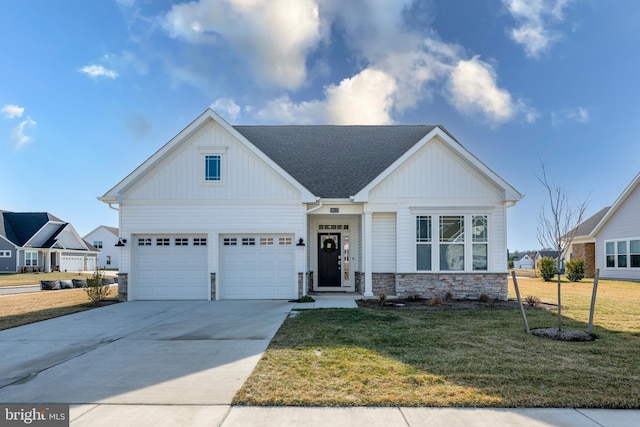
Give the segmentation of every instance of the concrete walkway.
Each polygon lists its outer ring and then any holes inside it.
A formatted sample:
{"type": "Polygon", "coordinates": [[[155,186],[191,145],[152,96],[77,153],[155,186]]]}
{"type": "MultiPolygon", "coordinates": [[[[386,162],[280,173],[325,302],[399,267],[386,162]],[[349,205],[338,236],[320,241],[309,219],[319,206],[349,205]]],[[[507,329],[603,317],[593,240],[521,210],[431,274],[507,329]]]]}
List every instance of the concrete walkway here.
{"type": "Polygon", "coordinates": [[[550,409],[400,408],[361,408],[235,407],[230,405],[233,397],[251,373],[270,341],[292,309],[355,307],[355,302],[347,300],[317,300],[312,306],[281,301],[250,301],[182,302],[178,301],[130,302],[87,311],[0,332],[0,403],[71,403],[70,418],[72,426],[301,426],[502,426],[595,426],[616,427],[640,425],[640,411],[550,409]]]}

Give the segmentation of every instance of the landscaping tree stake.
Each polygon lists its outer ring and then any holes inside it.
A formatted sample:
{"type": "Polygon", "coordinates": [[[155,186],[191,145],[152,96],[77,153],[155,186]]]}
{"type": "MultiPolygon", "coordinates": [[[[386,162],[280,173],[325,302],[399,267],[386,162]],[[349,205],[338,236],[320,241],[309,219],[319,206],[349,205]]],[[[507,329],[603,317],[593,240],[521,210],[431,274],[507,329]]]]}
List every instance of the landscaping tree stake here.
{"type": "Polygon", "coordinates": [[[527,334],[530,334],[530,330],[529,327],[524,308],[522,302],[520,293],[519,288],[517,282],[515,271],[512,271],[512,277],[518,300],[522,317],[524,325],[525,330],[527,334]]]}

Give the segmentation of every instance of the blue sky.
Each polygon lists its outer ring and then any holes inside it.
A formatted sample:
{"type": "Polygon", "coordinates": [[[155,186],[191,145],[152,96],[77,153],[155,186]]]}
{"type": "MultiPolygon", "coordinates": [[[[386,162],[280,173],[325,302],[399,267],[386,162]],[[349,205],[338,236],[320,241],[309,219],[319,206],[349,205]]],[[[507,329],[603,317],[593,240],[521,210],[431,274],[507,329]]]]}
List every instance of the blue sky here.
{"type": "Polygon", "coordinates": [[[508,212],[510,250],[537,249],[536,227],[545,192],[536,178],[542,159],[550,179],[565,188],[572,202],[589,201],[587,216],[612,203],[640,170],[640,32],[637,25],[640,3],[634,0],[428,0],[424,1],[306,0],[203,0],[188,2],[153,0],[65,0],[57,2],[25,0],[0,3],[0,209],[15,211],[47,211],[73,224],[82,236],[101,224],[117,226],[117,213],[95,198],[105,193],[210,105],[231,124],[442,124],[470,151],[526,196],[508,212]]]}

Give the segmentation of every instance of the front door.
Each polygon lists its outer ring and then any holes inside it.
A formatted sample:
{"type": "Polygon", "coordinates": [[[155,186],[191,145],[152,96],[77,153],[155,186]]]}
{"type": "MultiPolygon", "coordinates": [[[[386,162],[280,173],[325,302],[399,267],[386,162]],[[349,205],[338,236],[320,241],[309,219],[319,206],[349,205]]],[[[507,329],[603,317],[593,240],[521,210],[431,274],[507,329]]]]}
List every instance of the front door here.
{"type": "Polygon", "coordinates": [[[341,233],[318,233],[318,286],[323,287],[341,287],[341,247],[340,245],[341,233]]]}

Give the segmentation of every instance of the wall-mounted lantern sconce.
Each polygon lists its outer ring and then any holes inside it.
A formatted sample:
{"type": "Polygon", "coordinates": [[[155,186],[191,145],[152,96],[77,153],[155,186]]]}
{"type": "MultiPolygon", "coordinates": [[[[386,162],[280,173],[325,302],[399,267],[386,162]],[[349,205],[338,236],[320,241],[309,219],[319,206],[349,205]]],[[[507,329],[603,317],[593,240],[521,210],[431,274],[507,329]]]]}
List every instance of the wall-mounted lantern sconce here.
{"type": "Polygon", "coordinates": [[[115,245],[115,247],[124,247],[127,242],[127,240],[120,237],[118,241],[115,245]]]}
{"type": "Polygon", "coordinates": [[[304,247],[305,245],[304,240],[303,242],[303,238],[299,238],[299,240],[297,244],[295,245],[299,247],[304,247]]]}

